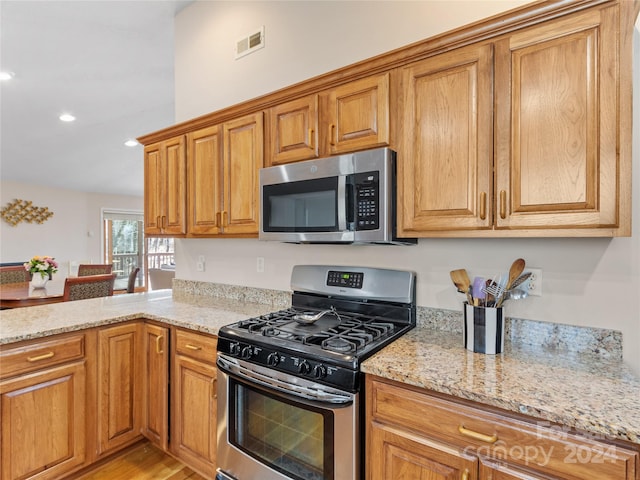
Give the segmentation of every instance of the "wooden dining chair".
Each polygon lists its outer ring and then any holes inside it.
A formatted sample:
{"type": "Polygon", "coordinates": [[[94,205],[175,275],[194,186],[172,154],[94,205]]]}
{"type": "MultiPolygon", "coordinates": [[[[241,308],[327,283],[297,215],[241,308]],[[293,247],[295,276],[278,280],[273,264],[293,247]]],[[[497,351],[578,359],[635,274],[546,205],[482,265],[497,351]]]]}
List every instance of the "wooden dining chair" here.
{"type": "Polygon", "coordinates": [[[111,274],[113,267],[111,264],[80,264],[78,267],[78,277],[84,276],[106,274],[111,274]]]}
{"type": "Polygon", "coordinates": [[[63,301],[72,301],[84,299],[101,297],[112,296],[116,274],[101,274],[79,277],[69,277],[65,279],[65,284],[63,294],[63,301]]]}
{"type": "Polygon", "coordinates": [[[138,274],[140,270],[140,267],[137,267],[133,269],[129,275],[128,280],[127,289],[127,293],[134,293],[135,289],[135,284],[137,277],[138,274]]]}
{"type": "Polygon", "coordinates": [[[21,264],[20,266],[10,266],[0,267],[0,284],[18,283],[30,281],[30,275],[28,271],[21,264]]]}

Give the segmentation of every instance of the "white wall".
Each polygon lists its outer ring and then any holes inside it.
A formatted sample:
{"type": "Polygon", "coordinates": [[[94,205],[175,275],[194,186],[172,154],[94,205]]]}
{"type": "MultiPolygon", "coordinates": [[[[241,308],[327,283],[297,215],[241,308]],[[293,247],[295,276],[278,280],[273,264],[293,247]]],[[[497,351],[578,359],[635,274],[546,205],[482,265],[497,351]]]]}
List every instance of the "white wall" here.
{"type": "Polygon", "coordinates": [[[23,222],[14,227],[4,221],[0,221],[0,262],[25,261],[35,255],[49,255],[62,263],[60,273],[67,275],[69,261],[88,260],[94,263],[102,263],[102,246],[101,209],[106,208],[143,211],[143,197],[98,194],[43,187],[31,184],[3,181],[0,185],[0,208],[4,208],[7,204],[15,199],[31,200],[36,207],[47,207],[55,214],[42,224],[23,222]]]}
{"type": "MultiPolygon", "coordinates": [[[[568,324],[615,329],[623,332],[625,361],[640,373],[640,203],[635,199],[633,216],[636,234],[630,238],[602,239],[423,239],[415,247],[290,245],[252,240],[193,239],[178,240],[176,247],[177,278],[199,280],[288,290],[291,267],[300,262],[374,266],[415,270],[418,275],[418,305],[462,311],[462,296],[456,293],[449,279],[449,270],[465,267],[471,275],[489,276],[507,271],[514,258],[524,257],[529,265],[543,269],[543,296],[510,303],[507,308],[510,316],[568,324]],[[194,267],[198,255],[206,255],[206,272],[197,272],[194,267]],[[265,273],[256,273],[257,256],[265,258],[265,273]]],[[[521,1],[323,2],[242,2],[198,1],[181,12],[176,20],[176,120],[183,121],[286,86],[313,76],[369,57],[526,3],[521,1]],[[234,40],[264,24],[266,31],[266,47],[236,62],[233,58],[234,40]]],[[[634,148],[634,199],[639,197],[640,173],[639,148],[634,148]]],[[[635,108],[634,145],[640,138],[640,108],[635,108]]],[[[639,81],[636,74],[636,92],[640,92],[639,81]]]]}

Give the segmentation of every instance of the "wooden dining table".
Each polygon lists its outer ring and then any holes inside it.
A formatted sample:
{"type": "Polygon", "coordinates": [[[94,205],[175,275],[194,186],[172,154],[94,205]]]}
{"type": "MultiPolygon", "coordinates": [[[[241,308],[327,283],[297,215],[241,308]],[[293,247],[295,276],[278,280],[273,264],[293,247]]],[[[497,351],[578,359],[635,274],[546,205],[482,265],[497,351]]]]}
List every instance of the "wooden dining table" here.
{"type": "Polygon", "coordinates": [[[48,281],[44,288],[34,288],[30,282],[25,282],[4,284],[0,285],[0,308],[5,309],[41,305],[62,302],[65,283],[65,278],[58,277],[48,281]]]}

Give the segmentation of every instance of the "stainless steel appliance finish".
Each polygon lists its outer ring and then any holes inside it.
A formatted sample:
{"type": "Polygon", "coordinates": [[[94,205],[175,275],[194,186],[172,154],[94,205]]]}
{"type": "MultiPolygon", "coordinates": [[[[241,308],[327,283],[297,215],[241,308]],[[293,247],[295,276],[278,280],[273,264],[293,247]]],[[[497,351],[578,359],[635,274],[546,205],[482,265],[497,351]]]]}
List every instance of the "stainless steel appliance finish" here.
{"type": "Polygon", "coordinates": [[[415,326],[415,276],[414,272],[358,267],[303,265],[294,267],[291,282],[293,292],[291,308],[234,323],[220,329],[218,343],[218,480],[329,480],[360,479],[363,472],[361,451],[360,362],[415,326]],[[310,323],[298,323],[296,316],[310,315],[327,312],[310,323]]]}
{"type": "Polygon", "coordinates": [[[386,147],[343,155],[265,168],[260,171],[260,191],[261,207],[259,240],[271,240],[296,243],[348,243],[416,244],[416,238],[396,238],[396,189],[395,152],[386,147]]]}

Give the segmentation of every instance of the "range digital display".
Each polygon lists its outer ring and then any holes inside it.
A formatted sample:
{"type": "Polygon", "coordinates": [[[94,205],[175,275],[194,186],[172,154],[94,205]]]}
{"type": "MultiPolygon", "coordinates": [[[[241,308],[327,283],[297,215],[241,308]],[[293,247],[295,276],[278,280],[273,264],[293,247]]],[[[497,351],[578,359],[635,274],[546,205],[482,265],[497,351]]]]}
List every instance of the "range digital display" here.
{"type": "Polygon", "coordinates": [[[364,274],[360,272],[329,271],[327,278],[327,285],[332,286],[352,288],[361,289],[363,284],[363,280],[364,274]]]}

